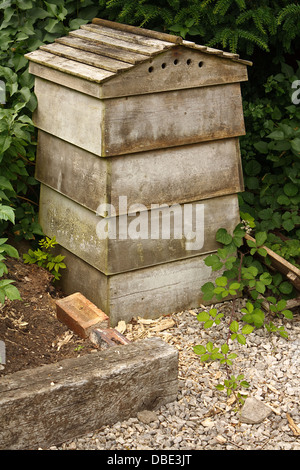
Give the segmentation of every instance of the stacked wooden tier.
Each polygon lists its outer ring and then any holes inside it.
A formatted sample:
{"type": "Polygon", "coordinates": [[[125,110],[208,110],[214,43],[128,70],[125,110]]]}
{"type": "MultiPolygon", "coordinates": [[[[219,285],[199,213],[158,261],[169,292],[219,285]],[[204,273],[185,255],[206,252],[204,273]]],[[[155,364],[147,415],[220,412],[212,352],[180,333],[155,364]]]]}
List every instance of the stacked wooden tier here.
{"type": "Polygon", "coordinates": [[[243,182],[238,138],[245,133],[240,86],[240,82],[247,80],[247,63],[236,55],[197,45],[177,37],[97,19],[67,36],[26,55],[30,62],[30,71],[35,77],[35,92],[39,102],[33,119],[39,131],[36,177],[41,182],[40,221],[44,231],[50,237],[55,236],[67,258],[67,267],[61,282],[66,293],[80,291],[109,315],[112,324],[138,316],[154,318],[175,311],[199,306],[201,302],[201,284],[215,278],[203,262],[205,255],[218,249],[214,234],[221,226],[231,231],[239,221],[237,193],[243,190],[243,182]],[[191,245],[186,233],[180,238],[178,234],[179,212],[192,211],[197,244],[191,245]],[[153,236],[153,216],[160,221],[170,220],[170,235],[153,236]],[[116,230],[114,237],[102,238],[99,230],[109,221],[116,230]],[[143,234],[148,226],[148,237],[132,236],[132,227],[138,233],[138,225],[143,234]],[[114,211],[108,214],[107,207],[114,211]]]}

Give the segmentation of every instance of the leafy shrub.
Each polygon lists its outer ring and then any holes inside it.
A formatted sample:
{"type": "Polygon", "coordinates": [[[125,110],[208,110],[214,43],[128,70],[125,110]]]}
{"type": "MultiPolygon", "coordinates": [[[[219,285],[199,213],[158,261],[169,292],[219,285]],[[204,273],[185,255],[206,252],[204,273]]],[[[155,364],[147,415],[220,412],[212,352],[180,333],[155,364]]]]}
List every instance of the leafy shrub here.
{"type": "Polygon", "coordinates": [[[299,212],[300,190],[300,107],[292,101],[294,90],[293,86],[300,78],[300,61],[296,71],[289,65],[282,63],[280,73],[269,77],[264,87],[265,91],[264,97],[251,102],[244,102],[245,114],[247,122],[247,135],[241,139],[241,145],[246,191],[240,195],[240,211],[249,213],[255,220],[257,230],[268,232],[266,245],[295,265],[299,265],[300,251],[300,216],[299,212]]]}
{"type": "Polygon", "coordinates": [[[67,268],[63,261],[66,256],[52,254],[53,249],[57,244],[55,236],[51,240],[48,236],[39,241],[40,248],[35,250],[29,249],[28,253],[23,255],[24,263],[27,264],[35,264],[48,270],[53,276],[55,280],[59,280],[61,276],[60,269],[67,268]]]}

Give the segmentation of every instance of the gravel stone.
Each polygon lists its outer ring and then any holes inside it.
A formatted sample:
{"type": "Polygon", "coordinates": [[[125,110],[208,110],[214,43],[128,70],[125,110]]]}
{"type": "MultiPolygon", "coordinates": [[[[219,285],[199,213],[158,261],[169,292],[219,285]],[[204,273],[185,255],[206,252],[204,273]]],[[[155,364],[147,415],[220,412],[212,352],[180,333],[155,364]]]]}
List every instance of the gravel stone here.
{"type": "MultiPolygon", "coordinates": [[[[227,341],[228,326],[231,310],[231,301],[214,306],[225,315],[220,324],[208,330],[203,329],[203,324],[198,322],[196,316],[201,311],[210,309],[205,307],[173,314],[174,326],[160,331],[152,329],[163,319],[145,323],[137,319],[129,324],[124,334],[131,342],[151,336],[158,336],[179,350],[179,368],[178,375],[179,389],[177,400],[154,410],[146,410],[122,422],[109,426],[104,426],[92,433],[51,448],[62,450],[74,449],[83,450],[202,450],[300,450],[299,437],[292,428],[287,418],[287,413],[296,424],[296,429],[300,427],[299,381],[300,377],[300,310],[294,312],[294,320],[288,324],[289,341],[268,332],[263,328],[253,331],[247,338],[247,345],[243,346],[234,341],[229,344],[238,356],[233,364],[231,373],[236,376],[242,373],[251,386],[243,392],[250,398],[257,399],[262,404],[270,407],[272,412],[258,424],[243,424],[240,419],[242,410],[232,397],[227,398],[226,391],[217,391],[216,386],[227,378],[225,367],[218,362],[201,363],[200,358],[193,351],[193,346],[211,341],[219,347],[227,341]]],[[[279,327],[285,323],[273,317],[271,321],[279,327]]],[[[247,300],[239,299],[239,308],[243,307],[247,300]]]]}

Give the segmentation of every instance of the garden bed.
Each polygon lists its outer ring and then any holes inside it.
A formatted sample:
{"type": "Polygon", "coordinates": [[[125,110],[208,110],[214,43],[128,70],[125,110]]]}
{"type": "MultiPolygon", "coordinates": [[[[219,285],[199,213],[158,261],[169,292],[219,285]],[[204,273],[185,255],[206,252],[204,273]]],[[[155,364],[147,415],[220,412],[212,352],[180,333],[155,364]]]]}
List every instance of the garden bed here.
{"type": "Polygon", "coordinates": [[[0,307],[0,340],[4,341],[6,352],[6,366],[0,366],[0,377],[12,373],[46,364],[54,363],[63,359],[75,357],[91,352],[95,347],[88,339],[84,340],[75,335],[63,324],[57,320],[56,315],[55,299],[62,297],[62,293],[53,286],[51,273],[35,265],[25,265],[21,259],[8,258],[6,263],[9,271],[8,278],[15,280],[14,285],[19,289],[22,300],[8,301],[0,307]]]}

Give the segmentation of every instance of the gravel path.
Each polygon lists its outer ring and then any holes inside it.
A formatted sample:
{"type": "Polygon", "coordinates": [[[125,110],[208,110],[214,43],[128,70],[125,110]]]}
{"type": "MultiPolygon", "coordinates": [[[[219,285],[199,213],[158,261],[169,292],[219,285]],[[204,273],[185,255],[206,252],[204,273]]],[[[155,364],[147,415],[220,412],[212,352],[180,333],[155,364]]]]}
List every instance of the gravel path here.
{"type": "MultiPolygon", "coordinates": [[[[179,391],[177,401],[163,406],[154,412],[142,413],[137,416],[111,426],[105,426],[93,433],[50,449],[105,450],[280,450],[300,450],[300,314],[296,313],[292,322],[285,322],[285,327],[289,334],[288,341],[275,334],[270,334],[264,329],[257,330],[249,335],[246,347],[234,342],[238,356],[233,365],[233,373],[237,375],[243,373],[250,386],[246,393],[271,407],[271,414],[258,424],[246,424],[240,421],[240,412],[231,397],[227,398],[226,392],[216,390],[215,385],[223,381],[225,377],[224,366],[220,366],[219,362],[201,363],[199,357],[194,354],[192,347],[197,344],[205,344],[210,341],[220,345],[226,340],[227,330],[225,323],[228,319],[231,306],[229,301],[218,306],[225,315],[221,324],[205,331],[195,316],[200,310],[181,312],[155,322],[141,320],[127,326],[125,336],[132,340],[136,340],[150,336],[159,336],[179,350],[179,391]]],[[[273,321],[277,326],[281,325],[280,319],[273,321]]]]}

